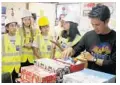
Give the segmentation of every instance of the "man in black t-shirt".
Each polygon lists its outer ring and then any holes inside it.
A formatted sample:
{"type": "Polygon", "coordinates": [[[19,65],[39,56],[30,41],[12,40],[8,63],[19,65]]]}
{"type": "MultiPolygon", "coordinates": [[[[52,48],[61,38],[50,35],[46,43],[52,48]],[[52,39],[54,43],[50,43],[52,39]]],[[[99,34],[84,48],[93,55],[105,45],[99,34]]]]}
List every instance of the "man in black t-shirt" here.
{"type": "Polygon", "coordinates": [[[116,76],[116,33],[115,31],[110,29],[108,25],[108,24],[110,17],[110,11],[108,7],[104,5],[98,5],[94,7],[93,7],[89,14],[89,17],[91,21],[92,27],[93,25],[94,30],[87,32],[78,43],[74,46],[69,48],[62,52],[62,57],[76,56],[80,54],[80,53],[85,50],[89,53],[86,54],[89,55],[84,57],[88,62],[88,68],[95,70],[96,70],[112,74],[115,74],[116,76]]]}

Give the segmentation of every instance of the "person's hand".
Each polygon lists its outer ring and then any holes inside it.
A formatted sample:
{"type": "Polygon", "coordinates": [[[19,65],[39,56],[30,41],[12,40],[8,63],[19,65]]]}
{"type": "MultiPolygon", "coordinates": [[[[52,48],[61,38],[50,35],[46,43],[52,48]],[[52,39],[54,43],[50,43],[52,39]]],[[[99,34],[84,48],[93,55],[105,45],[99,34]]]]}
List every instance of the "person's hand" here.
{"type": "Polygon", "coordinates": [[[40,59],[42,57],[36,57],[36,59],[40,59]]]}
{"type": "Polygon", "coordinates": [[[72,47],[70,47],[66,49],[62,52],[61,57],[63,58],[67,58],[73,55],[74,53],[74,51],[72,47]]]}
{"type": "Polygon", "coordinates": [[[88,60],[86,61],[93,61],[94,59],[94,57],[88,52],[83,52],[83,54],[85,58],[86,59],[88,60]]]}
{"type": "Polygon", "coordinates": [[[84,56],[83,52],[78,56],[75,58],[83,62],[87,62],[87,60],[84,56]]]}
{"type": "Polygon", "coordinates": [[[27,43],[29,44],[26,44],[23,46],[29,49],[32,47],[32,43],[27,43]]]}
{"type": "Polygon", "coordinates": [[[77,62],[77,60],[81,61],[85,63],[84,66],[86,69],[88,67],[88,63],[87,58],[86,60],[83,53],[82,53],[74,59],[76,59],[77,62]]]}

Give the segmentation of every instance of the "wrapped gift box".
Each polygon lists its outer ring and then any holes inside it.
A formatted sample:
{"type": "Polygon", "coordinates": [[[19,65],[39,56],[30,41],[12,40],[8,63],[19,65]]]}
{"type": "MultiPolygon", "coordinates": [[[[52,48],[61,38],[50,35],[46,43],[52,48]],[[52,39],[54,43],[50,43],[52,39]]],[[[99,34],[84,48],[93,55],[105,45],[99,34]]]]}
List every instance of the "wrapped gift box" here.
{"type": "Polygon", "coordinates": [[[55,72],[59,69],[63,70],[65,67],[69,67],[69,65],[67,64],[62,63],[55,60],[54,59],[42,58],[43,59],[38,59],[35,61],[35,65],[45,69],[52,72],[55,72]]]}
{"type": "Polygon", "coordinates": [[[45,69],[51,72],[56,72],[54,73],[62,72],[62,74],[65,74],[70,73],[70,65],[69,64],[65,64],[61,62],[57,61],[53,59],[52,59],[42,58],[44,59],[39,59],[34,62],[36,62],[35,65],[45,69]]]}
{"type": "Polygon", "coordinates": [[[79,71],[84,69],[84,64],[86,63],[79,61],[78,62],[80,63],[75,64],[71,59],[69,60],[56,59],[55,60],[63,63],[68,65],[70,67],[70,71],[71,73],[74,72],[79,71]]]}
{"type": "Polygon", "coordinates": [[[25,80],[20,79],[22,78],[17,78],[16,81],[16,83],[31,83],[25,80]]]}
{"type": "Polygon", "coordinates": [[[21,81],[27,81],[31,83],[52,83],[56,82],[56,74],[52,72],[52,73],[44,69],[39,67],[39,69],[37,66],[33,65],[29,66],[26,66],[21,68],[21,81]]]}
{"type": "Polygon", "coordinates": [[[85,68],[84,70],[77,72],[69,74],[63,76],[63,82],[66,83],[108,83],[106,82],[110,83],[114,83],[115,81],[115,75],[109,74],[102,72],[97,71],[89,69],[87,69],[85,68]]]}
{"type": "Polygon", "coordinates": [[[57,77],[57,82],[56,80],[57,83],[62,82],[63,78],[63,75],[66,74],[70,73],[70,65],[68,64],[63,63],[55,60],[54,59],[42,58],[43,59],[39,59],[35,60],[35,65],[41,68],[48,70],[48,71],[56,73],[57,77]]]}

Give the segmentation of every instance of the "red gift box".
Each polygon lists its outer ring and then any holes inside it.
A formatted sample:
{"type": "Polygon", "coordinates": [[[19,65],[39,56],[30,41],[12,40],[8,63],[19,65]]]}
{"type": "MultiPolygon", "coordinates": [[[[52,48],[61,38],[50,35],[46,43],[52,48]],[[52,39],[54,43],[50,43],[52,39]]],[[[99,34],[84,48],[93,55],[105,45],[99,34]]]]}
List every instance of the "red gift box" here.
{"type": "Polygon", "coordinates": [[[55,83],[56,81],[56,74],[54,73],[49,72],[44,69],[41,68],[34,65],[30,65],[32,66],[26,66],[21,68],[21,81],[27,81],[31,83],[55,83]]]}
{"type": "Polygon", "coordinates": [[[16,81],[16,83],[31,83],[25,80],[20,79],[22,78],[17,78],[16,81]]]}
{"type": "Polygon", "coordinates": [[[72,64],[65,61],[61,59],[55,59],[55,60],[63,63],[66,64],[70,65],[70,72],[73,73],[71,72],[76,72],[84,69],[85,62],[84,64],[84,62],[80,62],[82,63],[75,65],[77,64],[72,64]]]}

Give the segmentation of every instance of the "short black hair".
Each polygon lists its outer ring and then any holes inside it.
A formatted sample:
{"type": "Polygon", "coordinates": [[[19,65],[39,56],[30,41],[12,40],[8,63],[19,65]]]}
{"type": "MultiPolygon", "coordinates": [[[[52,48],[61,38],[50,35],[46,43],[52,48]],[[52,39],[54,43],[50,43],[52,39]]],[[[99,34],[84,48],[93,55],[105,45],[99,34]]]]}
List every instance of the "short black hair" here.
{"type": "Polygon", "coordinates": [[[96,18],[100,19],[100,20],[105,22],[106,20],[110,18],[110,11],[108,7],[104,5],[96,5],[96,6],[92,8],[92,9],[89,13],[89,15],[88,13],[89,18],[96,18]]]}
{"type": "Polygon", "coordinates": [[[69,22],[70,24],[69,33],[68,35],[66,30],[64,30],[62,31],[61,36],[64,38],[69,38],[69,40],[67,41],[72,42],[74,40],[77,34],[80,35],[80,34],[77,27],[78,27],[78,24],[77,23],[69,22]]]}

